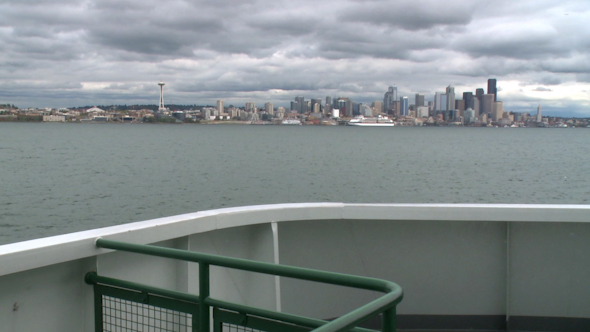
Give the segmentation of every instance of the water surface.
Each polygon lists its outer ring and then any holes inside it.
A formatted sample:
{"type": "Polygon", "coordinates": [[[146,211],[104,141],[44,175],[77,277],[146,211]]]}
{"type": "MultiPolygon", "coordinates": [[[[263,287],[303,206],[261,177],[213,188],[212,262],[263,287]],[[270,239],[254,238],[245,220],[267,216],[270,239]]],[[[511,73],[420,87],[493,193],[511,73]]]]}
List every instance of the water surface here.
{"type": "Polygon", "coordinates": [[[276,203],[313,202],[404,203],[520,203],[587,204],[590,197],[590,180],[587,172],[590,159],[590,129],[478,128],[420,128],[416,127],[366,128],[337,126],[154,125],[107,124],[0,123],[0,244],[202,210],[233,206],[276,203]]]}

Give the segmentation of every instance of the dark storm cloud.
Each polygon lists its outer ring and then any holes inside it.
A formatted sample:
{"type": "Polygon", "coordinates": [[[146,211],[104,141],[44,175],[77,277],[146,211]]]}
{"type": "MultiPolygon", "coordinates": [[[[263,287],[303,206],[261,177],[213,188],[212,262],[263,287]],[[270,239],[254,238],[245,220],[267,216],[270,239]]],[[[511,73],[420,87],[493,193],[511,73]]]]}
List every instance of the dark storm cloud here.
{"type": "Polygon", "coordinates": [[[443,1],[411,1],[403,0],[394,2],[387,1],[360,2],[341,11],[338,16],[338,21],[343,23],[350,22],[361,22],[374,25],[382,25],[400,28],[406,30],[416,30],[429,29],[436,26],[443,25],[467,25],[472,19],[472,15],[475,8],[475,2],[469,1],[459,1],[455,2],[443,1]]]}

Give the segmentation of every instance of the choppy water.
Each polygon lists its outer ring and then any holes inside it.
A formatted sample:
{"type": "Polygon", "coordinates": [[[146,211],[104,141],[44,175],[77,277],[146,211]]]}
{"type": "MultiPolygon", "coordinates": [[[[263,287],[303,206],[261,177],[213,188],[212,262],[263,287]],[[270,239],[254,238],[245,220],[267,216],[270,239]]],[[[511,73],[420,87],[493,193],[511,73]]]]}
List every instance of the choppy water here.
{"type": "Polygon", "coordinates": [[[438,128],[377,128],[294,126],[66,124],[40,124],[0,123],[0,244],[159,217],[221,207],[290,202],[462,203],[521,203],[588,204],[590,197],[590,178],[588,173],[590,157],[590,129],[438,128]]]}

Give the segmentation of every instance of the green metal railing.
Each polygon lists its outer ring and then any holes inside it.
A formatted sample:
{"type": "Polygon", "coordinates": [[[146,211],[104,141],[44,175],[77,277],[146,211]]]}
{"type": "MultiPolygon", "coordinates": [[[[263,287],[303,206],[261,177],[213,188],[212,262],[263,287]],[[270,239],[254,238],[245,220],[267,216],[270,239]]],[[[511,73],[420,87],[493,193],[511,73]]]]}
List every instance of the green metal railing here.
{"type": "MultiPolygon", "coordinates": [[[[193,295],[111,278],[99,276],[94,272],[89,272],[85,278],[86,282],[95,286],[95,315],[101,317],[96,319],[96,331],[103,331],[104,306],[106,286],[136,291],[130,296],[146,305],[151,305],[150,301],[160,298],[175,299],[182,302],[171,310],[190,315],[190,327],[193,331],[210,332],[210,319],[211,307],[215,317],[232,317],[232,315],[243,315],[240,326],[248,327],[245,321],[255,321],[264,326],[269,326],[267,331],[276,331],[272,328],[278,321],[293,327],[289,330],[285,324],[280,330],[298,331],[298,326],[315,332],[356,331],[369,331],[354,327],[370,318],[382,314],[382,331],[387,332],[396,332],[396,306],[403,298],[402,288],[395,283],[379,279],[302,268],[213,255],[148,245],[144,245],[108,240],[99,238],[96,242],[97,247],[182,260],[199,263],[199,295],[193,295]],[[330,322],[326,321],[251,307],[214,299],[210,297],[209,281],[210,277],[209,269],[211,265],[317,282],[383,292],[382,296],[330,322]]],[[[215,331],[219,331],[218,321],[215,321],[215,331]]],[[[248,331],[259,328],[252,326],[248,331]]]]}

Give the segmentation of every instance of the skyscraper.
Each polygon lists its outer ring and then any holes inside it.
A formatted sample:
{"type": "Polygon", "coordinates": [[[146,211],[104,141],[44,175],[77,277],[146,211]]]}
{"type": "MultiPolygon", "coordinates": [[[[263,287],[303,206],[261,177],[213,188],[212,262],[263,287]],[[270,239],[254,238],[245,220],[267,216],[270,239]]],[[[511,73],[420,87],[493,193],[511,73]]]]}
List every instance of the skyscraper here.
{"type": "Polygon", "coordinates": [[[219,113],[220,114],[224,113],[224,104],[223,100],[217,100],[217,109],[219,113]]]}
{"type": "Polygon", "coordinates": [[[383,103],[380,101],[374,101],[372,104],[373,109],[375,110],[376,114],[379,114],[383,112],[383,103]]]}
{"type": "Polygon", "coordinates": [[[397,87],[394,87],[390,86],[384,96],[383,104],[384,110],[384,112],[389,112],[387,111],[391,110],[392,104],[395,101],[397,101],[397,87]]]}
{"type": "Polygon", "coordinates": [[[484,94],[482,97],[481,102],[482,108],[481,106],[480,113],[481,115],[485,114],[487,115],[491,113],[494,109],[494,95],[492,94],[484,94]]]}
{"type": "Polygon", "coordinates": [[[455,96],[454,87],[453,87],[449,85],[446,89],[447,101],[446,110],[454,110],[455,108],[455,96]]]}
{"type": "Polygon", "coordinates": [[[400,98],[400,113],[402,116],[406,116],[408,115],[409,101],[407,96],[404,96],[400,98]]]}
{"type": "Polygon", "coordinates": [[[539,104],[537,109],[536,122],[542,122],[541,105],[539,104]]]}
{"type": "Polygon", "coordinates": [[[472,92],[464,92],[463,95],[463,99],[465,102],[465,109],[472,108],[470,109],[475,109],[474,101],[474,97],[472,92]]]}
{"type": "Polygon", "coordinates": [[[317,98],[313,98],[315,99],[311,99],[311,106],[310,111],[315,113],[319,113],[321,110],[321,99],[317,98]]]}
{"type": "Polygon", "coordinates": [[[254,102],[246,102],[245,105],[245,110],[249,112],[256,112],[256,107],[254,102]]]}
{"type": "Polygon", "coordinates": [[[304,113],[306,110],[304,97],[302,96],[297,96],[296,95],[295,100],[298,106],[298,109],[296,109],[298,113],[304,113]]]}
{"type": "Polygon", "coordinates": [[[493,94],[494,96],[494,102],[498,101],[497,100],[497,94],[496,79],[490,78],[492,79],[488,79],[488,83],[487,94],[493,94]]]}
{"type": "Polygon", "coordinates": [[[265,104],[265,112],[270,115],[274,115],[274,104],[269,102],[268,102],[266,103],[265,104]]]}
{"type": "Polygon", "coordinates": [[[493,110],[492,117],[493,121],[497,121],[501,119],[503,116],[504,111],[503,108],[503,103],[501,102],[494,102],[493,105],[493,110]]]}
{"type": "Polygon", "coordinates": [[[477,88],[476,91],[476,95],[477,101],[474,101],[479,104],[479,110],[480,114],[482,113],[483,109],[483,96],[485,93],[483,88],[477,88]]]}
{"type": "Polygon", "coordinates": [[[424,106],[425,99],[424,95],[420,94],[416,94],[415,97],[415,105],[416,109],[421,106],[424,106]]]}
{"type": "Polygon", "coordinates": [[[435,94],[434,101],[434,111],[443,111],[447,110],[447,95],[444,93],[440,92],[436,92],[435,94]]]}

